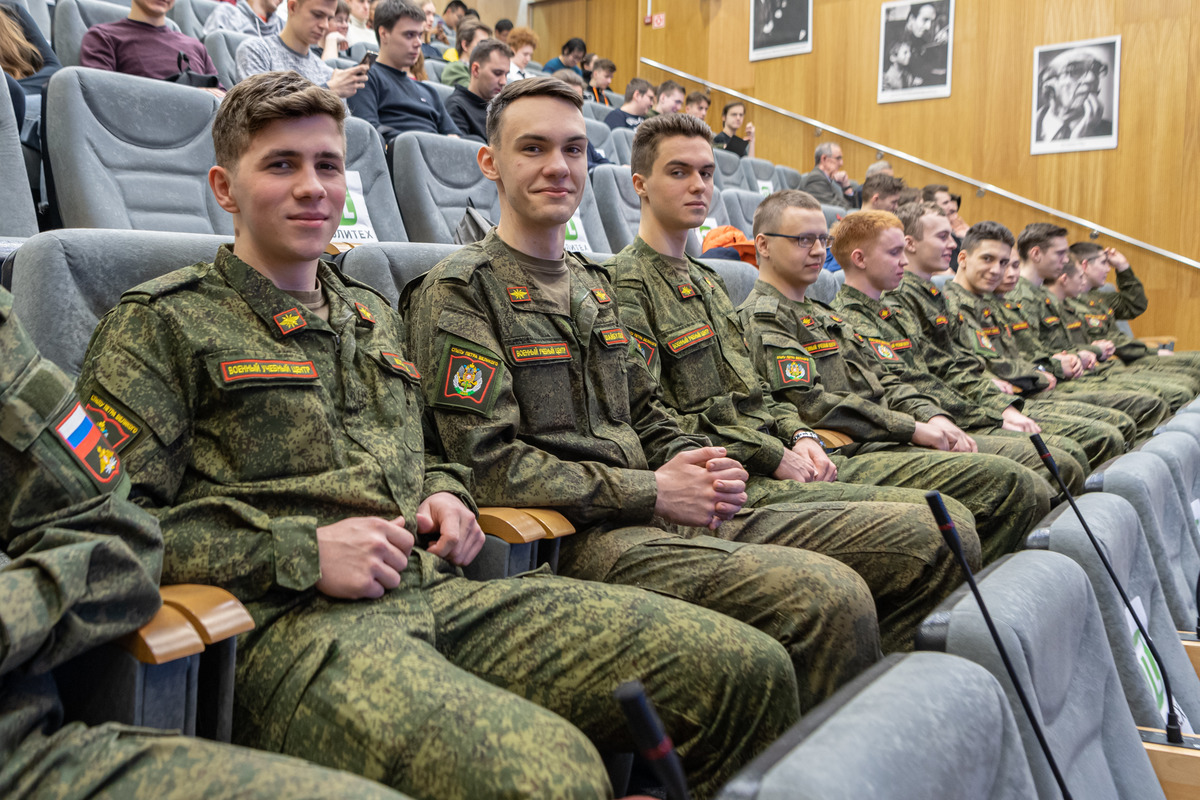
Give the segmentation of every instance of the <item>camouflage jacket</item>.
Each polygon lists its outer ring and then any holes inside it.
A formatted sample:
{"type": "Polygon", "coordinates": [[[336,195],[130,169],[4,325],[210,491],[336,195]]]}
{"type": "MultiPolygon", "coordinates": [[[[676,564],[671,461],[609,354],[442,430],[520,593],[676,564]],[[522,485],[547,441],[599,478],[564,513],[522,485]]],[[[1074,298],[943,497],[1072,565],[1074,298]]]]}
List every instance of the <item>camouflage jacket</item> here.
{"type": "MultiPolygon", "coordinates": [[[[850,286],[842,285],[831,306],[860,334],[870,339],[890,342],[892,351],[900,361],[882,361],[883,366],[895,373],[907,385],[936,400],[938,406],[949,412],[964,429],[991,428],[1003,425],[1003,417],[994,404],[970,397],[931,372],[924,358],[921,329],[904,307],[887,305],[850,286]]],[[[993,384],[980,376],[969,387],[989,401],[996,394],[993,384]]]]}
{"type": "Polygon", "coordinates": [[[708,445],[706,438],[686,435],[656,394],[657,387],[621,320],[605,269],[572,252],[565,256],[570,275],[570,316],[560,314],[530,281],[494,229],[481,241],[464,247],[434,267],[418,284],[407,287],[401,302],[408,312],[410,349],[427,378],[423,384],[428,412],[449,456],[474,468],[477,499],[486,504],[554,508],[580,528],[601,524],[636,524],[650,522],[657,498],[656,476],[650,471],[680,452],[708,445]]]}
{"type": "Polygon", "coordinates": [[[793,301],[760,279],[739,309],[757,368],[768,382],[776,399],[792,403],[814,428],[826,428],[846,433],[858,442],[879,441],[910,443],[917,421],[926,421],[936,415],[948,415],[933,399],[908,386],[883,366],[898,361],[889,341],[869,339],[855,332],[843,319],[818,301],[793,301]]]}
{"type": "Polygon", "coordinates": [[[1122,272],[1116,272],[1116,292],[1105,292],[1098,289],[1090,291],[1079,297],[1093,307],[1105,307],[1109,315],[1115,320],[1127,320],[1136,318],[1148,309],[1148,300],[1145,294],[1143,285],[1134,273],[1132,267],[1122,272]]]}
{"type": "Polygon", "coordinates": [[[1117,326],[1117,320],[1112,306],[1105,302],[1105,298],[1113,298],[1113,293],[1091,293],[1075,298],[1067,300],[1064,305],[1067,311],[1082,322],[1085,335],[1089,340],[1104,339],[1112,341],[1116,346],[1114,355],[1126,364],[1149,355],[1154,355],[1150,348],[1142,342],[1129,336],[1117,326]]]}
{"type": "Polygon", "coordinates": [[[784,449],[798,430],[809,430],[794,407],[773,398],[752,364],[741,324],[721,277],[709,267],[689,258],[689,281],[682,283],[673,267],[639,237],[609,262],[622,319],[636,341],[652,374],[659,380],[665,401],[681,418],[684,429],[708,436],[714,444],[723,446],[753,474],[771,475],[782,461],[784,449]]]}
{"type": "Polygon", "coordinates": [[[380,295],[321,264],[317,274],[329,300],[328,324],[222,246],[214,264],[201,263],[171,273],[126,292],[117,307],[103,318],[89,345],[80,380],[80,395],[107,415],[138,502],[159,516],[166,545],[164,581],[212,583],[230,590],[244,602],[260,625],[311,596],[320,577],[316,528],[352,516],[403,517],[415,532],[417,507],[426,496],[439,491],[452,492],[469,504],[468,471],[426,452],[416,368],[404,358],[404,331],[400,318],[380,295]]]}
{"type": "Polygon", "coordinates": [[[1000,301],[996,296],[979,297],[951,280],[945,286],[944,292],[956,346],[985,360],[990,374],[1013,383],[1026,393],[1041,390],[1048,386],[1049,380],[1039,366],[1026,358],[1013,339],[1014,330],[1029,326],[1027,322],[1019,319],[1014,323],[1006,325],[994,310],[1000,301]]]}
{"type": "Polygon", "coordinates": [[[102,417],[78,401],[69,380],[57,367],[42,358],[12,313],[12,296],[0,288],[0,550],[15,560],[0,571],[0,796],[10,796],[13,781],[37,754],[26,751],[14,758],[16,747],[35,729],[51,734],[62,722],[57,689],[47,671],[73,657],[144,624],[161,604],[157,587],[163,547],[155,519],[126,500],[129,487],[122,465],[99,428],[102,417]]]}
{"type": "Polygon", "coordinates": [[[1060,352],[1074,350],[1063,320],[1058,298],[1043,286],[1036,286],[1023,277],[1018,280],[1016,287],[1006,296],[1006,300],[1013,303],[1015,314],[1029,325],[1018,327],[1014,325],[1013,337],[1019,349],[1028,359],[1052,372],[1058,379],[1063,377],[1062,364],[1053,355],[1060,352]]]}

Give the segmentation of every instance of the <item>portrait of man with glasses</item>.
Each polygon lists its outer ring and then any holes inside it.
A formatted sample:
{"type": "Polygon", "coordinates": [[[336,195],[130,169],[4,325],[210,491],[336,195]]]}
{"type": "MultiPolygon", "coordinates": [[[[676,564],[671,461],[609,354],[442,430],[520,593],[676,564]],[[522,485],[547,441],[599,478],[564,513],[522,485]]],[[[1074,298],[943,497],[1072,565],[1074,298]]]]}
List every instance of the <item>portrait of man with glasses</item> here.
{"type": "Polygon", "coordinates": [[[1105,39],[1042,47],[1035,50],[1035,78],[1032,141],[1032,153],[1044,153],[1115,148],[1117,130],[1119,54],[1119,36],[1105,39]]]}

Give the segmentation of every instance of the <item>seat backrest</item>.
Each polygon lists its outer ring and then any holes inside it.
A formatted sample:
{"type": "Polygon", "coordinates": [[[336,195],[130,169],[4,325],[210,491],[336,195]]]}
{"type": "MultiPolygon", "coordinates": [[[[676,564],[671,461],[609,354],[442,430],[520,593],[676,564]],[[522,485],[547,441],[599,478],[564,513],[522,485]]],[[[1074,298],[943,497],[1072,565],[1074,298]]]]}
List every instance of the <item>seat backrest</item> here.
{"type": "Polygon", "coordinates": [[[886,797],[890,800],[928,800],[932,798],[970,798],[974,800],[1027,800],[1037,795],[1017,724],[1000,684],[986,669],[967,660],[939,653],[893,654],[859,676],[813,710],[732,779],[717,796],[718,800],[853,800],[886,797]],[[987,737],[987,747],[978,746],[981,734],[987,737]]]}
{"type": "Polygon", "coordinates": [[[54,75],[49,84],[44,117],[52,193],[65,226],[142,230],[154,230],[233,235],[232,217],[218,206],[208,186],[207,173],[216,160],[210,129],[219,101],[212,95],[186,86],[99,70],[67,67],[54,75]]]}
{"type": "MultiPolygon", "coordinates": [[[[1194,725],[1200,725],[1200,682],[1178,637],[1136,510],[1125,498],[1104,492],[1092,492],[1078,498],[1079,509],[1098,540],[1132,604],[1142,610],[1140,615],[1162,658],[1171,683],[1175,701],[1194,725]]],[[[1088,576],[1105,622],[1105,630],[1127,701],[1137,725],[1161,729],[1165,723],[1165,696],[1160,709],[1161,683],[1152,660],[1109,575],[1075,515],[1067,507],[1063,513],[1046,528],[1035,531],[1029,538],[1028,547],[1062,553],[1080,565],[1088,576]],[[1147,678],[1153,674],[1154,688],[1147,678]]]]}
{"type": "Polygon", "coordinates": [[[44,0],[4,0],[7,4],[23,7],[31,16],[43,37],[49,42],[51,38],[52,27],[49,6],[44,0]]]}
{"type": "Polygon", "coordinates": [[[840,289],[841,285],[836,275],[822,268],[816,282],[806,292],[806,297],[826,304],[830,304],[840,289]]]}
{"type": "Polygon", "coordinates": [[[585,100],[583,111],[585,118],[589,117],[596,120],[603,121],[608,114],[613,109],[603,104],[588,100],[585,100]]]}
{"type": "MultiPolygon", "coordinates": [[[[1072,795],[1091,800],[1115,800],[1132,797],[1161,800],[1165,797],[1140,739],[1123,693],[1092,586],[1082,568],[1065,556],[1052,552],[1024,551],[1002,558],[979,575],[979,586],[1012,663],[1072,795]]],[[[919,628],[917,648],[939,650],[970,659],[988,669],[1004,688],[1021,734],[1040,798],[1057,798],[1062,796],[973,596],[961,586],[919,628]]]]}
{"type": "Polygon", "coordinates": [[[758,277],[758,272],[755,267],[740,260],[724,259],[703,259],[702,263],[714,269],[720,276],[725,284],[732,302],[735,307],[741,304],[753,288],[754,284],[758,277]]]}
{"type": "Polygon", "coordinates": [[[20,140],[20,135],[9,93],[7,81],[0,81],[4,85],[0,87],[0,184],[5,187],[0,193],[0,237],[30,237],[38,232],[35,207],[20,140]]]}
{"type": "Polygon", "coordinates": [[[86,346],[99,319],[116,304],[123,292],[141,283],[181,267],[213,259],[220,244],[229,241],[229,237],[161,232],[63,229],[38,234],[21,246],[16,255],[12,274],[14,309],[42,354],[72,376],[79,375],[86,346]]]}
{"type": "Polygon", "coordinates": [[[624,98],[623,94],[610,90],[605,90],[605,94],[613,108],[618,107],[624,103],[624,98]]]}
{"type": "Polygon", "coordinates": [[[253,34],[224,30],[220,30],[210,33],[204,40],[205,47],[217,70],[218,77],[222,85],[230,89],[239,82],[241,77],[237,65],[236,54],[239,46],[244,42],[252,38],[257,38],[253,34]]]}
{"type": "Polygon", "coordinates": [[[1179,630],[1195,630],[1197,618],[1195,591],[1200,571],[1200,553],[1197,549],[1197,534],[1194,516],[1181,500],[1166,463],[1156,455],[1140,451],[1127,453],[1114,461],[1103,474],[1103,491],[1123,497],[1133,505],[1141,521],[1149,548],[1155,562],[1167,605],[1179,630]]]}
{"type": "Polygon", "coordinates": [[[527,62],[526,72],[527,70],[532,69],[540,71],[544,71],[544,64],[531,59],[527,62]]]}
{"type": "Polygon", "coordinates": [[[426,59],[425,64],[426,71],[430,79],[428,82],[440,84],[441,75],[446,66],[446,62],[430,59],[426,59]]]}
{"type": "Polygon", "coordinates": [[[709,230],[718,227],[734,224],[726,205],[722,191],[714,187],[709,212],[703,224],[689,232],[685,250],[690,256],[699,257],[703,251],[703,240],[709,230]]]}
{"type": "Polygon", "coordinates": [[[347,276],[368,284],[385,295],[392,306],[396,307],[400,295],[407,283],[426,272],[440,261],[459,249],[457,245],[443,244],[382,242],[366,244],[352,249],[342,257],[341,268],[347,276]]]}
{"type": "Polygon", "coordinates": [[[496,186],[481,173],[476,161],[479,144],[430,133],[404,132],[394,140],[391,147],[395,197],[404,199],[400,205],[404,226],[410,241],[450,244],[454,243],[454,233],[466,210],[469,198],[478,210],[493,223],[499,222],[499,201],[496,186]]]}
{"type": "Polygon", "coordinates": [[[750,189],[758,192],[764,197],[781,188],[775,164],[767,160],[748,156],[740,159],[741,165],[750,189]]]}
{"type": "MultiPolygon", "coordinates": [[[[103,0],[59,0],[55,7],[52,30],[52,48],[64,67],[78,66],[82,39],[89,28],[99,24],[118,21],[127,18],[130,12],[129,4],[110,3],[103,0]]],[[[169,18],[166,25],[175,30],[179,30],[179,26],[169,18]]]]}
{"type": "Polygon", "coordinates": [[[1185,509],[1190,510],[1194,519],[1200,520],[1200,442],[1183,431],[1165,431],[1152,437],[1141,445],[1140,450],[1157,456],[1166,462],[1185,509]]]}
{"type": "Polygon", "coordinates": [[[627,128],[618,128],[612,130],[613,146],[616,154],[616,158],[609,156],[610,160],[616,163],[628,166],[631,162],[632,144],[635,130],[627,128]]]}
{"type": "Polygon", "coordinates": [[[803,181],[803,174],[799,171],[793,168],[782,165],[776,165],[775,169],[776,177],[776,184],[779,189],[801,189],[803,181]]]}
{"type": "Polygon", "coordinates": [[[755,211],[763,198],[760,194],[751,191],[731,189],[723,189],[720,194],[729,218],[729,223],[740,229],[749,239],[753,240],[753,219],[755,211]]]}
{"type": "Polygon", "coordinates": [[[346,171],[357,171],[362,182],[363,195],[368,209],[372,228],[380,241],[408,242],[408,240],[397,202],[380,135],[371,124],[361,119],[350,117],[345,120],[346,141],[347,145],[346,171]]]}
{"type": "Polygon", "coordinates": [[[204,26],[212,12],[216,9],[222,0],[176,0],[168,16],[177,23],[181,32],[196,39],[204,40],[204,26]]]}
{"type": "Polygon", "coordinates": [[[847,210],[839,206],[827,204],[822,204],[822,210],[826,219],[827,226],[832,229],[835,224],[846,215],[847,210]]]}
{"type": "Polygon", "coordinates": [[[609,252],[609,244],[593,188],[590,182],[586,180],[580,205],[568,226],[566,234],[565,247],[568,251],[601,254],[609,252]]]}
{"type": "Polygon", "coordinates": [[[589,143],[596,149],[599,154],[615,164],[620,162],[614,147],[612,131],[604,122],[585,117],[585,124],[589,143]]]}
{"type": "Polygon", "coordinates": [[[444,105],[453,93],[455,87],[431,80],[423,81],[423,83],[433,89],[438,95],[444,105]]]}
{"type": "Polygon", "coordinates": [[[716,188],[723,191],[736,189],[751,191],[758,195],[758,186],[749,182],[742,167],[740,156],[724,149],[714,148],[713,153],[715,162],[714,181],[716,188]]]}
{"type": "Polygon", "coordinates": [[[593,172],[591,180],[601,219],[611,253],[616,253],[632,242],[637,233],[640,217],[640,200],[633,188],[630,167],[618,165],[599,165],[593,172]]]}

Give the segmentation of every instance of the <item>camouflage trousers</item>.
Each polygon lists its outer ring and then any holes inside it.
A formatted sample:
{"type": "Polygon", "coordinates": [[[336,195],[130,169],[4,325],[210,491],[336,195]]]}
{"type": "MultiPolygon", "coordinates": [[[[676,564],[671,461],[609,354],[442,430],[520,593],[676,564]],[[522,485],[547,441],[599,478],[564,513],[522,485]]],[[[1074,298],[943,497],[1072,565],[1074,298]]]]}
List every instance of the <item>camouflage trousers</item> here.
{"type": "Polygon", "coordinates": [[[1127,438],[1127,445],[1131,447],[1137,442],[1149,437],[1157,426],[1170,416],[1170,409],[1167,403],[1155,394],[1118,388],[1108,388],[1095,382],[1059,381],[1055,389],[1038,394],[1039,399],[1067,400],[1085,403],[1105,409],[1121,411],[1133,419],[1136,429],[1135,438],[1131,443],[1127,438]]]}
{"type": "Polygon", "coordinates": [[[1176,370],[1129,370],[1115,361],[1097,368],[1103,371],[1082,378],[1085,383],[1091,383],[1104,389],[1117,388],[1133,391],[1153,393],[1164,400],[1172,413],[1194,399],[1200,390],[1200,382],[1182,371],[1176,370]]]}
{"type": "Polygon", "coordinates": [[[1087,455],[1083,466],[1093,469],[1102,463],[1125,452],[1128,444],[1136,439],[1137,428],[1133,418],[1122,412],[1085,403],[1062,400],[1044,400],[1030,399],[1025,401],[1023,412],[1035,420],[1043,430],[1043,434],[1053,434],[1077,442],[1087,455]]]}
{"type": "Polygon", "coordinates": [[[1173,372],[1185,374],[1194,381],[1200,381],[1200,351],[1176,351],[1170,356],[1148,355],[1130,362],[1125,363],[1125,367],[1128,371],[1173,372]]]}
{"type": "MultiPolygon", "coordinates": [[[[796,675],[801,710],[808,711],[880,657],[879,630],[871,592],[854,570],[829,557],[788,547],[746,544],[721,538],[740,528],[744,510],[737,520],[722,523],[714,535],[710,531],[671,525],[595,529],[563,540],[559,563],[559,573],[583,579],[634,586],[716,611],[751,625],[778,640],[788,652],[796,675]]],[[[807,503],[789,515],[784,528],[799,528],[806,520],[818,528],[825,523],[843,530],[839,515],[851,518],[855,528],[866,527],[868,509],[811,509],[807,503]]],[[[888,515],[870,517],[871,521],[886,523],[888,515]]]]}
{"type": "Polygon", "coordinates": [[[613,793],[598,750],[629,753],[635,749],[612,691],[624,680],[640,678],[679,751],[691,786],[699,797],[710,796],[755,754],[783,733],[799,714],[794,674],[784,649],[771,638],[734,620],[645,592],[566,579],[541,571],[514,578],[479,582],[456,577],[450,564],[415,549],[400,587],[371,602],[346,602],[315,595],[251,638],[239,656],[235,730],[240,741],[357,773],[420,797],[479,799],[521,797],[604,798],[613,793]]]}
{"type": "MultiPolygon", "coordinates": [[[[1030,440],[1029,434],[997,428],[984,431],[968,431],[977,444],[978,452],[1002,456],[1018,463],[1046,479],[1053,495],[1058,495],[1058,488],[1030,440]]],[[[1073,494],[1081,493],[1086,475],[1090,471],[1087,453],[1079,443],[1070,437],[1052,434],[1044,429],[1042,435],[1043,440],[1059,468],[1062,477],[1073,494]]]]}
{"type": "Polygon", "coordinates": [[[354,775],[317,767],[292,758],[172,734],[168,732],[110,724],[89,728],[75,722],[48,736],[38,733],[29,736],[0,770],[1,774],[13,768],[27,767],[4,793],[6,800],[73,800],[85,798],[111,798],[117,800],[220,800],[227,797],[242,800],[323,800],[336,797],[369,800],[403,800],[404,795],[354,775]]]}

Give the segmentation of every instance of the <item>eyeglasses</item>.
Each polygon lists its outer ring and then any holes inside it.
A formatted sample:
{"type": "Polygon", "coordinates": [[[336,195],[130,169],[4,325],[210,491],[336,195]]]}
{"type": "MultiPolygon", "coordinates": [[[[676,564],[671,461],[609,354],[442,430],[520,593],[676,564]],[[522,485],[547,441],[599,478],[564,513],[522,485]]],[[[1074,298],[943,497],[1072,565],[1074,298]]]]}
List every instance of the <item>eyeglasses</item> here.
{"type": "Polygon", "coordinates": [[[764,233],[761,235],[788,239],[793,241],[803,249],[807,250],[811,250],[815,244],[819,243],[822,249],[826,249],[832,245],[834,241],[834,237],[826,235],[789,235],[777,233],[764,233]]]}
{"type": "Polygon", "coordinates": [[[1103,62],[1093,59],[1069,62],[1061,68],[1060,73],[1077,80],[1094,71],[1098,77],[1103,77],[1108,74],[1109,70],[1108,66],[1103,62]]]}

